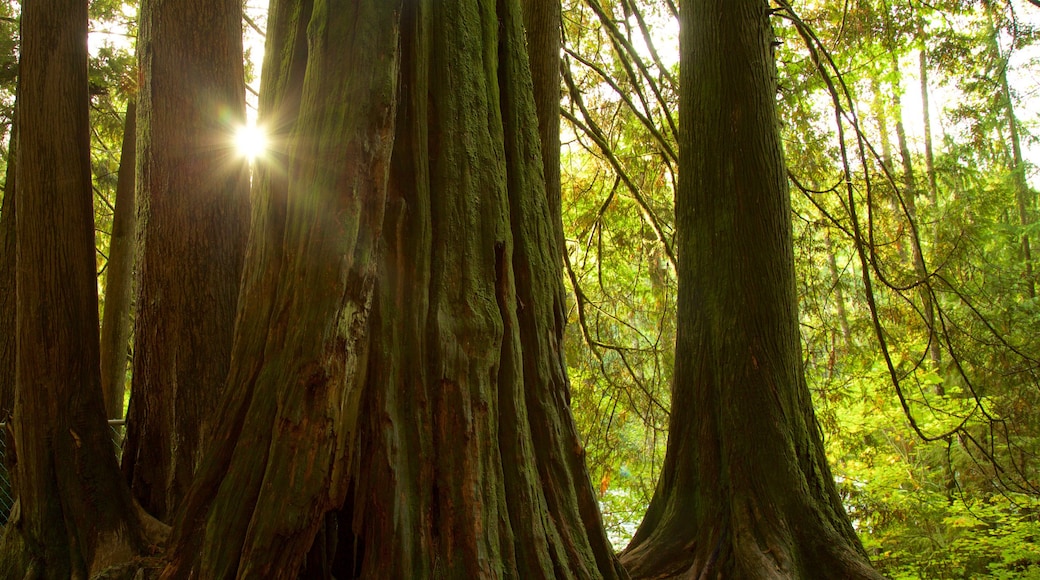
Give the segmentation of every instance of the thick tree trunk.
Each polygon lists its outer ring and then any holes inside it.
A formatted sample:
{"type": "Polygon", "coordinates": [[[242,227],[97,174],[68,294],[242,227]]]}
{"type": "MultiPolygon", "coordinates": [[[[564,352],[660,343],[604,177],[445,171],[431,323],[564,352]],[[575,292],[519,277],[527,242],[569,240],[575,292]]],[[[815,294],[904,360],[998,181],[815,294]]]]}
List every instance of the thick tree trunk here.
{"type": "Polygon", "coordinates": [[[130,101],[125,119],[105,287],[105,297],[101,331],[101,382],[108,419],[122,419],[130,328],[131,296],[133,273],[135,227],[136,102],[130,101]]]}
{"type": "Polygon", "coordinates": [[[342,529],[335,572],[338,578],[615,577],[620,573],[607,543],[568,407],[560,341],[563,321],[560,267],[542,176],[542,159],[518,5],[515,1],[433,0],[396,4],[380,0],[345,4],[286,0],[271,6],[261,117],[290,145],[261,171],[256,184],[257,207],[220,436],[185,504],[166,577],[291,576],[302,563],[322,522],[328,535],[342,529]],[[339,518],[322,517],[345,503],[339,518]]]}
{"type": "Polygon", "coordinates": [[[1023,230],[1020,239],[1024,269],[1023,274],[1027,296],[1032,299],[1036,297],[1036,280],[1029,232],[1035,220],[1031,211],[1035,203],[1035,194],[1028,185],[1026,174],[1026,165],[1023,157],[1019,127],[1019,122],[1016,116],[1010,88],[1007,78],[1007,66],[1001,66],[1000,71],[1001,93],[1011,145],[1011,164],[1009,168],[1012,174],[1015,191],[1016,207],[1020,224],[1023,230]]]}
{"type": "Polygon", "coordinates": [[[255,187],[256,208],[226,396],[216,424],[220,426],[176,526],[170,561],[163,577],[242,578],[292,577],[303,563],[324,514],[343,504],[348,476],[358,460],[353,454],[368,341],[368,321],[393,137],[399,51],[398,4],[382,0],[345,3],[287,0],[273,2],[269,16],[259,120],[274,132],[275,152],[259,169],[255,187]]]}
{"type": "Polygon", "coordinates": [[[552,213],[546,202],[535,113],[516,2],[434,1],[408,4],[402,28],[404,42],[401,99],[384,234],[387,255],[380,272],[361,437],[360,466],[354,474],[347,508],[352,534],[341,538],[340,578],[612,578],[622,575],[606,540],[570,413],[561,341],[564,322],[562,280],[552,213]]]}
{"type": "Polygon", "coordinates": [[[690,0],[681,11],[680,183],[676,200],[680,246],[677,353],[668,446],[662,475],[647,514],[621,559],[634,578],[876,578],[840,502],[827,462],[801,365],[789,197],[775,111],[775,79],[770,44],[773,39],[766,3],[759,0],[690,0]]]}
{"type": "Polygon", "coordinates": [[[15,374],[16,334],[15,330],[16,298],[15,253],[16,249],[15,230],[17,135],[17,113],[15,115],[11,126],[3,200],[0,206],[0,421],[5,420],[13,410],[15,387],[14,382],[15,374]]]}
{"type": "Polygon", "coordinates": [[[133,376],[123,468],[136,498],[154,516],[167,520],[190,484],[205,446],[204,429],[227,375],[249,216],[247,166],[233,147],[234,129],[245,121],[241,1],[179,2],[144,0],[141,9],[138,49],[141,84],[139,96],[138,164],[139,201],[137,314],[135,318],[133,376]]]}
{"type": "Polygon", "coordinates": [[[18,504],[0,543],[1,578],[82,578],[111,562],[123,560],[144,547],[139,522],[115,460],[101,396],[92,196],[89,156],[87,57],[87,3],[77,0],[36,0],[23,4],[19,96],[17,263],[18,308],[17,315],[16,397],[13,424],[18,504]]]}

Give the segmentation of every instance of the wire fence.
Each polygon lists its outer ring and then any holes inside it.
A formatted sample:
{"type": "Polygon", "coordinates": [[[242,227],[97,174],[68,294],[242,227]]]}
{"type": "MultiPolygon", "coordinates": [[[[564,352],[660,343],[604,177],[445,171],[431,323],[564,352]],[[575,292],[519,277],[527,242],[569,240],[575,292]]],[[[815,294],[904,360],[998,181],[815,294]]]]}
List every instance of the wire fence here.
{"type": "MultiPolygon", "coordinates": [[[[5,423],[0,422],[0,528],[6,523],[14,504],[14,493],[12,489],[10,475],[7,469],[7,432],[5,423]]],[[[125,420],[109,420],[108,423],[112,433],[115,451],[118,456],[121,452],[125,420]]]]}

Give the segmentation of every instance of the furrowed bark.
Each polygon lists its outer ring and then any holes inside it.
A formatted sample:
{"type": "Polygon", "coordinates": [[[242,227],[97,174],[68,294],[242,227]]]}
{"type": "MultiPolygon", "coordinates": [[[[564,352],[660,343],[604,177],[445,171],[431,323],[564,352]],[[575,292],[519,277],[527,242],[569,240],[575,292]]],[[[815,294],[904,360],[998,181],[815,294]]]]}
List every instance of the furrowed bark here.
{"type": "Polygon", "coordinates": [[[261,103],[261,120],[287,140],[260,169],[255,192],[257,202],[230,373],[216,437],[177,525],[171,561],[163,577],[252,578],[294,574],[302,565],[324,514],[342,504],[352,459],[366,354],[376,248],[381,226],[394,125],[398,53],[398,6],[378,0],[348,4],[306,0],[276,2],[271,11],[262,94],[274,95],[261,103]]]}
{"type": "Polygon", "coordinates": [[[547,201],[530,74],[525,55],[517,2],[436,1],[409,4],[404,15],[401,101],[383,241],[387,252],[379,274],[359,464],[343,514],[352,524],[341,540],[336,577],[433,577],[610,578],[622,575],[607,543],[570,414],[560,340],[563,326],[561,274],[554,218],[547,201]]]}
{"type": "Polygon", "coordinates": [[[126,371],[130,333],[135,229],[136,103],[132,101],[128,105],[123,136],[105,287],[105,302],[101,330],[101,382],[108,419],[123,419],[126,371]]]}

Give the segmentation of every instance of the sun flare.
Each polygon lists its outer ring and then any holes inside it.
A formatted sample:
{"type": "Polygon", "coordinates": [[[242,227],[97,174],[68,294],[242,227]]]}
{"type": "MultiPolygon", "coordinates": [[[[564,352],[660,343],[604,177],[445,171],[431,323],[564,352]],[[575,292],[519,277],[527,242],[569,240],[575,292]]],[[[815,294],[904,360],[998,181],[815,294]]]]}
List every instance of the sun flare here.
{"type": "Polygon", "coordinates": [[[251,123],[240,127],[235,131],[234,140],[235,149],[241,156],[252,162],[266,153],[268,145],[268,140],[265,131],[260,127],[251,123]]]}

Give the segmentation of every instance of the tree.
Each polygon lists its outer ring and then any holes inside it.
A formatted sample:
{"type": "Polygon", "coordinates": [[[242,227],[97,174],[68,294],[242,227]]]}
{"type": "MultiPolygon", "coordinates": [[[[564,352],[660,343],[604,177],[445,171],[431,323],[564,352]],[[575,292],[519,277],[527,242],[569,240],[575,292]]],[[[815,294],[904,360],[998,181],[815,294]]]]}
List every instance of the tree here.
{"type": "Polygon", "coordinates": [[[105,288],[105,304],[102,321],[100,342],[101,354],[101,381],[107,416],[111,419],[123,419],[126,371],[131,322],[132,288],[134,253],[135,220],[136,112],[136,102],[130,101],[126,113],[119,167],[119,173],[112,222],[105,288]]]}
{"type": "Polygon", "coordinates": [[[0,417],[7,418],[13,409],[14,397],[16,339],[15,326],[16,308],[15,247],[15,220],[16,150],[17,142],[15,121],[12,121],[2,204],[0,208],[0,417]]]}
{"type": "Polygon", "coordinates": [[[104,414],[100,385],[92,194],[90,178],[87,61],[87,4],[79,1],[37,0],[23,4],[20,73],[18,89],[20,129],[18,133],[16,243],[18,301],[16,319],[17,343],[13,428],[16,456],[15,483],[19,500],[0,542],[0,561],[4,561],[3,577],[82,578],[108,564],[144,550],[145,541],[139,519],[117,467],[104,414]]]}
{"type": "Polygon", "coordinates": [[[248,177],[244,160],[235,156],[233,132],[246,121],[242,37],[242,2],[237,0],[185,4],[146,0],[141,5],[138,47],[140,75],[138,153],[139,212],[137,309],[135,321],[133,373],[123,468],[134,494],[148,512],[166,521],[190,484],[205,446],[205,423],[216,404],[227,375],[240,278],[249,223],[248,177]]]}
{"type": "Polygon", "coordinates": [[[518,3],[466,0],[395,3],[378,0],[344,3],[283,0],[271,5],[260,117],[280,144],[255,180],[256,207],[226,395],[215,424],[221,426],[176,524],[166,576],[251,577],[298,570],[328,512],[338,509],[341,532],[334,570],[339,577],[474,577],[485,575],[554,578],[620,575],[606,541],[566,401],[566,380],[560,352],[563,315],[559,260],[542,174],[542,160],[518,3]]]}
{"type": "Polygon", "coordinates": [[[661,478],[647,514],[621,560],[634,577],[877,578],[845,513],[829,469],[801,364],[788,191],[775,108],[775,74],[771,44],[774,39],[766,5],[758,0],[692,0],[681,10],[680,172],[676,211],[679,236],[679,286],[677,351],[667,454],[661,478]]]}
{"type": "Polygon", "coordinates": [[[527,51],[530,63],[542,161],[542,165],[551,223],[557,229],[555,242],[559,251],[563,252],[564,237],[561,213],[560,138],[560,91],[561,77],[560,73],[561,27],[561,5],[559,0],[523,0],[521,3],[527,42],[527,51]]]}
{"type": "MultiPolygon", "coordinates": [[[[6,154],[5,177],[0,205],[0,418],[7,418],[13,410],[15,365],[15,234],[15,165],[17,138],[14,105],[9,108],[1,106],[3,120],[7,126],[8,145],[6,154]]],[[[0,93],[14,94],[17,76],[17,20],[11,17],[11,6],[4,1],[0,6],[0,93]]]]}

